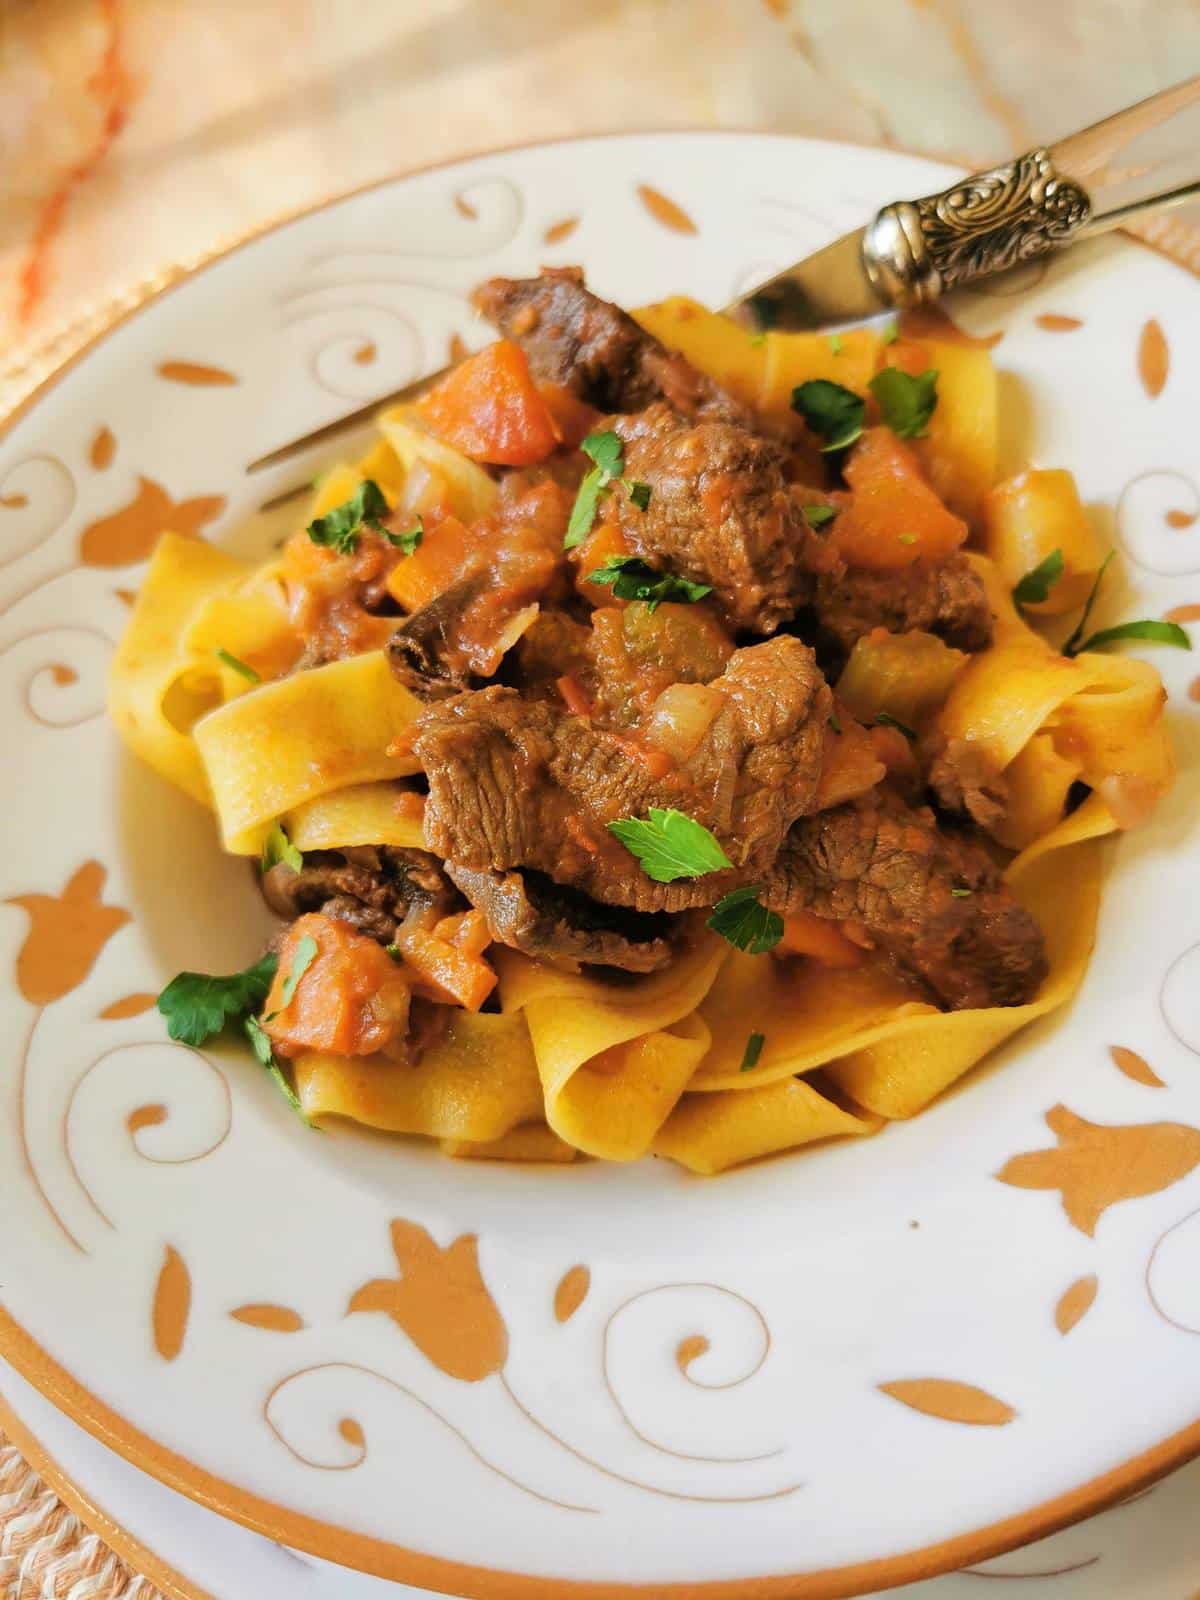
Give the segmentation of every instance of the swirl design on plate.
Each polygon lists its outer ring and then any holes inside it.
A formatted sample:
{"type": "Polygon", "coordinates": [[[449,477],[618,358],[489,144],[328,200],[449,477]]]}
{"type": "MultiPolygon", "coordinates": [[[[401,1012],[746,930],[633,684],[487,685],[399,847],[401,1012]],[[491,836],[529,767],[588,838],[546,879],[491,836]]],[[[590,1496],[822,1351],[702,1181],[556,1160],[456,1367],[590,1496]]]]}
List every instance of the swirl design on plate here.
{"type": "Polygon", "coordinates": [[[1164,1021],[1176,1039],[1194,1054],[1200,1055],[1200,943],[1192,946],[1175,959],[1164,977],[1159,993],[1159,1008],[1164,1021]]]}
{"type": "Polygon", "coordinates": [[[516,237],[525,216],[525,202],[521,189],[508,178],[496,176],[469,183],[448,193],[449,206],[466,225],[453,224],[447,212],[445,220],[453,227],[450,243],[432,248],[426,241],[417,249],[401,246],[377,245],[351,250],[341,249],[316,255],[309,259],[308,267],[318,268],[355,259],[449,262],[456,261],[473,261],[504,248],[516,237]]]}
{"type": "Polygon", "coordinates": [[[76,507],[77,491],[74,476],[60,459],[48,454],[34,454],[18,460],[0,475],[0,566],[5,566],[36,549],[64,524],[76,507]]]}
{"type": "Polygon", "coordinates": [[[1196,527],[1200,506],[1200,491],[1195,480],[1180,470],[1166,467],[1144,470],[1126,484],[1117,500],[1115,516],[1117,536],[1126,557],[1145,570],[1160,576],[1182,576],[1200,572],[1200,530],[1196,527]]]}
{"type": "MultiPolygon", "coordinates": [[[[380,1372],[352,1362],[327,1362],[306,1367],[278,1381],[263,1403],[263,1417],[273,1434],[299,1463],[324,1472],[351,1472],[366,1463],[370,1450],[366,1431],[357,1418],[343,1413],[329,1430],[330,1411],[336,1409],[330,1379],[335,1373],[342,1382],[338,1392],[344,1392],[346,1380],[358,1377],[404,1398],[429,1416],[460,1441],[464,1448],[481,1466],[517,1490],[552,1507],[572,1512],[594,1514],[596,1509],[559,1500],[518,1479],[481,1454],[466,1434],[413,1390],[380,1372]],[[340,1443],[331,1450],[329,1432],[335,1432],[340,1443]]],[[[378,1415],[378,1405],[372,1404],[372,1415],[378,1415]]]]}
{"type": "Polygon", "coordinates": [[[1197,1262],[1200,1255],[1200,1208],[1189,1212],[1166,1229],[1155,1242],[1145,1268],[1145,1286],[1151,1306],[1162,1320],[1179,1331],[1195,1335],[1200,1334],[1200,1276],[1197,1272],[1197,1262]]]}
{"type": "MultiPolygon", "coordinates": [[[[283,317],[282,326],[286,328],[317,326],[319,340],[307,350],[307,368],[315,383],[325,391],[345,400],[368,400],[379,394],[381,383],[397,388],[416,378],[425,364],[424,343],[416,321],[404,310],[380,300],[333,298],[342,286],[329,285],[299,293],[293,299],[300,302],[322,295],[325,303],[313,304],[300,303],[283,317]]],[[[345,287],[357,297],[360,285],[348,283],[345,287]]]]}
{"type": "Polygon", "coordinates": [[[223,1145],[232,1128],[232,1094],[225,1076],[209,1057],[187,1045],[163,1040],[142,1040],[115,1046],[94,1060],[78,1078],[70,1094],[63,1118],[63,1148],[72,1174],[96,1215],[110,1228],[116,1227],[82,1174],[74,1149],[77,1126],[95,1127],[103,1114],[111,1117],[115,1106],[120,1110],[131,1145],[140,1158],[155,1165],[184,1165],[205,1159],[223,1145]],[[117,1076],[123,1083],[118,1093],[100,1079],[117,1076]],[[100,1102],[89,1116],[86,1101],[94,1093],[100,1102]],[[170,1092],[172,1105],[163,1102],[164,1087],[170,1092]],[[180,1114],[172,1120],[172,1106],[180,1107],[180,1114]],[[179,1104],[186,1094],[186,1110],[179,1104]]]}
{"type": "Polygon", "coordinates": [[[55,646],[51,659],[44,659],[26,667],[19,680],[21,697],[26,713],[37,724],[50,729],[72,729],[95,719],[104,713],[104,683],[113,642],[105,632],[88,625],[66,625],[36,629],[16,637],[0,648],[0,663],[12,655],[19,665],[28,653],[23,647],[47,640],[46,654],[50,654],[48,640],[62,641],[62,648],[55,646]],[[63,658],[81,650],[86,659],[69,660],[63,658]],[[103,660],[92,659],[103,652],[103,660]]]}
{"type": "Polygon", "coordinates": [[[702,1322],[707,1332],[688,1330],[670,1340],[674,1365],[685,1382],[700,1390],[719,1391],[736,1388],[758,1375],[771,1350],[770,1330],[759,1308],[740,1294],[712,1283],[679,1283],[645,1290],[622,1303],[610,1315],[604,1327],[602,1367],[606,1388],[624,1423],[638,1440],[656,1450],[679,1459],[737,1466],[771,1459],[783,1453],[782,1447],[747,1455],[704,1454],[675,1448],[656,1439],[637,1424],[620,1395],[612,1374],[614,1347],[626,1339],[635,1341],[639,1349],[639,1365],[644,1369],[645,1336],[639,1337],[638,1314],[656,1309],[649,1304],[670,1295],[682,1299],[681,1314],[692,1324],[702,1322]],[[734,1349],[736,1365],[723,1367],[718,1357],[722,1343],[734,1349]],[[705,1377],[715,1365],[721,1376],[705,1377]],[[696,1308],[697,1294],[703,1298],[702,1307],[696,1308]]]}

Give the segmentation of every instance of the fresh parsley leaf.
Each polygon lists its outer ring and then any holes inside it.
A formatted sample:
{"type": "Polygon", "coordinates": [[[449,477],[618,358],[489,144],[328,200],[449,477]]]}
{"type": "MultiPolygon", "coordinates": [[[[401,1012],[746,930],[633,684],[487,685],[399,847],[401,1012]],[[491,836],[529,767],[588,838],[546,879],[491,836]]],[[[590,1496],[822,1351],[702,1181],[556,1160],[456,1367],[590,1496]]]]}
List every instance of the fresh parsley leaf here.
{"type": "Polygon", "coordinates": [[[693,582],[668,573],[658,572],[638,557],[609,556],[601,567],[590,573],[587,581],[612,588],[615,598],[645,602],[651,615],[663,601],[693,603],[712,593],[712,586],[693,582]]]}
{"type": "Polygon", "coordinates": [[[882,342],[885,346],[889,346],[895,342],[899,335],[899,329],[897,320],[893,319],[883,330],[881,336],[882,342]]]}
{"type": "Polygon", "coordinates": [[[272,825],[264,843],[260,865],[261,871],[265,872],[279,863],[284,863],[297,873],[303,868],[303,856],[299,849],[293,845],[281,824],[277,820],[272,825]]]}
{"type": "Polygon", "coordinates": [[[816,504],[802,506],[802,515],[810,528],[817,530],[825,526],[834,519],[837,514],[836,507],[816,504]]]}
{"type": "Polygon", "coordinates": [[[753,347],[760,347],[765,343],[766,335],[765,331],[760,330],[750,336],[750,345],[753,347]]]}
{"type": "Polygon", "coordinates": [[[228,667],[231,672],[240,672],[247,683],[262,683],[261,679],[253,667],[249,666],[228,650],[223,650],[219,644],[213,653],[222,665],[228,667]]]}
{"type": "Polygon", "coordinates": [[[765,1041],[765,1035],[760,1032],[752,1032],[747,1040],[740,1068],[740,1072],[746,1072],[756,1067],[760,1058],[765,1041]]]}
{"type": "Polygon", "coordinates": [[[297,944],[290,973],[282,985],[281,996],[283,1007],[290,1006],[300,980],[316,958],[318,953],[318,946],[316,940],[307,934],[297,944]]]}
{"type": "Polygon", "coordinates": [[[1188,650],[1192,648],[1190,638],[1184,629],[1175,623],[1151,619],[1141,619],[1120,624],[1098,631],[1078,646],[1076,654],[1097,649],[1107,644],[1129,639],[1146,641],[1188,650]]]}
{"type": "Polygon", "coordinates": [[[897,535],[897,541],[902,544],[907,546],[911,546],[917,543],[917,537],[911,533],[902,533],[897,535]]]}
{"type": "Polygon", "coordinates": [[[718,901],[706,925],[737,948],[753,955],[764,953],[779,943],[784,931],[783,919],[779,914],[764,907],[757,898],[762,885],[750,885],[735,889],[718,901]]]}
{"type": "Polygon", "coordinates": [[[828,342],[831,353],[836,357],[843,353],[843,342],[840,334],[836,332],[828,336],[828,342]]]}
{"type": "Polygon", "coordinates": [[[609,831],[638,859],[647,875],[658,882],[672,882],[681,877],[698,877],[733,865],[712,833],[700,823],[676,809],[651,807],[647,819],[629,818],[607,824],[609,831]]]}
{"type": "Polygon", "coordinates": [[[1076,626],[1062,646],[1062,654],[1068,657],[1072,657],[1079,653],[1080,644],[1100,591],[1107,570],[1116,554],[1115,550],[1111,550],[1100,565],[1076,626]]]}
{"type": "Polygon", "coordinates": [[[391,545],[400,549],[405,556],[412,556],[422,543],[424,535],[423,517],[418,514],[412,527],[395,534],[385,528],[380,530],[391,545]]]}
{"type": "Polygon", "coordinates": [[[836,714],[832,712],[827,719],[829,726],[835,734],[839,735],[843,733],[843,727],[840,720],[836,714]]]}
{"type": "Polygon", "coordinates": [[[583,543],[588,536],[594,522],[600,496],[607,486],[601,468],[595,467],[586,473],[580,484],[570,516],[567,530],[563,543],[564,550],[570,550],[583,543]]]}
{"type": "Polygon", "coordinates": [[[304,1112],[302,1104],[295,1090],[283,1073],[274,1055],[270,1038],[254,1015],[245,1018],[244,1029],[256,1059],[265,1067],[275,1083],[292,1108],[310,1128],[320,1131],[304,1112]]]}
{"type": "Polygon", "coordinates": [[[843,386],[826,379],[807,380],[793,389],[791,404],[810,429],[826,441],[822,448],[826,452],[846,447],[859,437],[863,428],[865,416],[865,400],[843,386]]]}
{"type": "Polygon", "coordinates": [[[569,550],[576,547],[586,539],[594,523],[600,499],[623,470],[623,449],[619,436],[610,430],[589,434],[582,442],[580,448],[595,464],[582,479],[570,517],[562,548],[569,550]]]}
{"type": "Polygon", "coordinates": [[[937,369],[929,369],[918,376],[913,376],[895,367],[885,367],[870,379],[868,386],[877,400],[884,422],[900,438],[915,438],[923,436],[929,421],[937,405],[937,369]]]}
{"type": "Polygon", "coordinates": [[[645,511],[650,501],[652,492],[650,484],[640,481],[629,482],[629,500],[640,510],[645,511]]]}
{"type": "Polygon", "coordinates": [[[197,1047],[222,1030],[229,1019],[248,1015],[261,1007],[269,990],[277,968],[277,957],[271,953],[244,971],[227,976],[213,976],[188,972],[179,973],[164,989],[157,999],[157,1009],[166,1019],[169,1038],[197,1047]]]}
{"type": "Polygon", "coordinates": [[[918,736],[915,731],[885,711],[880,711],[874,719],[875,725],[890,727],[901,733],[909,742],[915,742],[918,736]]]}
{"type": "Polygon", "coordinates": [[[1024,575],[1012,590],[1012,599],[1019,606],[1044,602],[1048,598],[1050,589],[1059,581],[1066,569],[1062,549],[1056,548],[1032,569],[1024,575]]]}
{"type": "Polygon", "coordinates": [[[386,535],[381,519],[388,513],[387,502],[377,483],[370,479],[365,479],[345,502],[309,524],[307,531],[310,538],[315,544],[334,549],[338,554],[349,555],[356,550],[360,532],[365,527],[386,535]]]}
{"type": "Polygon", "coordinates": [[[966,898],[971,897],[973,892],[971,889],[963,887],[951,887],[950,892],[951,896],[955,898],[966,898]]]}
{"type": "Polygon", "coordinates": [[[589,434],[583,439],[580,448],[606,476],[606,482],[619,476],[623,470],[623,447],[619,437],[612,429],[589,434]]]}

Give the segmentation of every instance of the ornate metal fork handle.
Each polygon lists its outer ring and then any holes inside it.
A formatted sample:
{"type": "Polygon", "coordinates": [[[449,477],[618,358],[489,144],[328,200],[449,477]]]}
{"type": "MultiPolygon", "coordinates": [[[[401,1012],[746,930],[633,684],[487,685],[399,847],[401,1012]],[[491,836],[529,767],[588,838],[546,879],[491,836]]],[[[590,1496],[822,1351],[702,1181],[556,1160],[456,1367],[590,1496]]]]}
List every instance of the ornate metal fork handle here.
{"type": "Polygon", "coordinates": [[[1037,148],[1004,165],[971,176],[937,194],[885,206],[863,232],[863,258],[868,278],[882,299],[893,304],[913,304],[931,300],[947,290],[1037,256],[1073,241],[1093,215],[1092,199],[1080,184],[1059,174],[1046,148],[1037,148]]]}

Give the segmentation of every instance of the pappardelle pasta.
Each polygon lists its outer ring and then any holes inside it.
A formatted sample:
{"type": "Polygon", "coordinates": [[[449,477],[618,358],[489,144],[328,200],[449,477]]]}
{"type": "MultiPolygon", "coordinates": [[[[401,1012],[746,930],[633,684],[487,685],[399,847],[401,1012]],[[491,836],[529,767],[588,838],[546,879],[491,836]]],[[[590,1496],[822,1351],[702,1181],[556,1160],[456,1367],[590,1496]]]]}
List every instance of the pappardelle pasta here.
{"type": "Polygon", "coordinates": [[[172,1036],[197,1045],[232,1024],[306,1120],[336,1117],[435,1140],[452,1156],[545,1162],[663,1155],[700,1174],[915,1114],[1016,1029],[1063,1004],[1081,981],[1094,936],[1102,835],[1143,821],[1172,778],[1159,675],[1144,661],[1105,650],[1124,636],[1187,646],[1186,635],[1162,622],[1093,630],[1090,615],[1108,562],[1067,471],[1033,470],[996,482],[997,383],[989,353],[942,325],[861,327],[830,336],[747,330],[680,297],[627,314],[594,296],[572,270],[483,284],[475,300],[502,337],[463,361],[416,403],[385,411],[366,458],[326,472],[300,525],[275,558],[252,567],[193,537],[163,534],[111,672],[114,723],[137,755],[215,813],[225,850],[247,857],[282,927],[261,962],[227,978],[182,972],[158,999],[172,1036]]]}

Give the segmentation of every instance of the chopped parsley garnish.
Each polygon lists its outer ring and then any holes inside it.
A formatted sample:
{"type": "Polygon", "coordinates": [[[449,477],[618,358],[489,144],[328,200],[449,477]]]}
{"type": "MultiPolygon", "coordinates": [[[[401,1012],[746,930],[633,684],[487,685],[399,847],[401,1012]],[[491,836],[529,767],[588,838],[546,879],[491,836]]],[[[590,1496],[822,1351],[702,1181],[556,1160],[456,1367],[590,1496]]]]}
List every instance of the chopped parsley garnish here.
{"type": "Polygon", "coordinates": [[[652,492],[650,484],[640,481],[629,482],[629,500],[640,510],[646,510],[650,501],[652,492]]]}
{"type": "Polygon", "coordinates": [[[226,976],[212,976],[188,972],[179,973],[157,997],[157,1008],[167,1021],[167,1032],[172,1039],[197,1047],[222,1030],[228,1020],[248,1017],[261,1007],[271,986],[278,964],[276,955],[270,953],[242,972],[226,976]]]}
{"type": "Polygon", "coordinates": [[[834,357],[839,356],[843,353],[843,342],[840,334],[835,332],[828,337],[829,348],[834,357]]]}
{"type": "Polygon", "coordinates": [[[821,448],[826,452],[844,448],[855,441],[862,432],[865,418],[865,400],[843,386],[826,379],[813,379],[796,386],[792,393],[791,405],[810,429],[826,441],[821,448]]]}
{"type": "Polygon", "coordinates": [[[1179,624],[1153,619],[1139,619],[1100,630],[1079,645],[1076,653],[1098,649],[1107,644],[1127,640],[1141,640],[1191,650],[1191,641],[1185,630],[1179,624]]]}
{"type": "Polygon", "coordinates": [[[1110,551],[1100,566],[1077,625],[1063,645],[1062,652],[1066,657],[1074,657],[1083,652],[1098,649],[1108,644],[1128,640],[1141,640],[1188,650],[1192,648],[1190,639],[1185,630],[1176,623],[1149,619],[1140,619],[1111,626],[1084,637],[1085,630],[1099,593],[1105,574],[1115,555],[1115,551],[1110,551]]]}
{"type": "Polygon", "coordinates": [[[663,601],[693,603],[712,593],[712,586],[693,582],[668,573],[657,572],[639,557],[609,556],[601,567],[590,573],[587,581],[612,588],[615,598],[644,602],[651,615],[663,601]]]}
{"type": "Polygon", "coordinates": [[[737,948],[753,955],[765,953],[779,943],[784,931],[783,919],[779,914],[764,907],[758,899],[761,885],[749,885],[735,889],[718,901],[706,925],[737,948]]]}
{"type": "Polygon", "coordinates": [[[630,818],[608,823],[608,829],[638,860],[649,877],[659,882],[672,882],[680,878],[701,876],[733,865],[712,833],[700,823],[676,809],[651,807],[647,819],[630,818]]]}
{"type": "Polygon", "coordinates": [[[340,555],[353,554],[357,547],[359,535],[365,527],[387,536],[381,519],[388,513],[387,502],[377,483],[370,479],[365,479],[345,502],[309,524],[307,531],[310,538],[315,544],[333,549],[340,555]]]}
{"type": "Polygon", "coordinates": [[[424,535],[424,527],[422,515],[417,514],[413,527],[395,534],[385,528],[381,529],[390,544],[400,549],[405,556],[413,555],[422,542],[424,535]]]}
{"type": "Polygon", "coordinates": [[[282,863],[290,867],[296,873],[303,869],[303,855],[297,847],[293,845],[281,824],[277,820],[272,825],[264,843],[261,857],[260,868],[264,873],[276,865],[282,863]]]}
{"type": "Polygon", "coordinates": [[[284,1075],[274,1055],[271,1040],[255,1016],[245,1018],[244,1030],[256,1059],[264,1066],[280,1091],[294,1110],[308,1126],[316,1131],[320,1131],[304,1112],[301,1102],[295,1090],[284,1075]]]}
{"type": "Polygon", "coordinates": [[[569,550],[576,547],[586,539],[592,528],[600,500],[623,470],[623,448],[618,435],[610,430],[589,434],[582,442],[580,448],[595,464],[585,475],[580,485],[570,517],[562,548],[569,550]]]}
{"type": "Polygon", "coordinates": [[[261,682],[260,674],[252,667],[222,647],[216,647],[215,656],[228,668],[240,675],[253,685],[261,682]]]}
{"type": "Polygon", "coordinates": [[[750,346],[757,347],[761,346],[765,343],[766,335],[765,331],[760,330],[750,336],[750,346]]]}
{"type": "Polygon", "coordinates": [[[760,1032],[752,1032],[748,1037],[739,1071],[744,1072],[751,1070],[756,1067],[760,1058],[765,1041],[765,1035],[760,1032]]]}
{"type": "Polygon", "coordinates": [[[1063,576],[1065,565],[1062,549],[1056,548],[1021,578],[1012,590],[1012,597],[1017,606],[1044,602],[1048,598],[1050,590],[1063,576]]]}
{"type": "Polygon", "coordinates": [[[889,727],[899,732],[910,742],[915,742],[918,736],[914,730],[885,711],[880,711],[874,719],[875,725],[889,727]]]}
{"type": "Polygon", "coordinates": [[[831,713],[827,719],[828,725],[834,733],[839,735],[843,733],[843,727],[839,718],[835,713],[831,713]]]}
{"type": "Polygon", "coordinates": [[[883,330],[881,336],[882,343],[886,346],[889,346],[896,341],[899,335],[899,328],[897,320],[893,319],[883,330]]]}
{"type": "Polygon", "coordinates": [[[902,533],[897,535],[897,541],[902,544],[907,546],[911,546],[917,544],[917,539],[915,535],[911,533],[902,533]]]}
{"type": "Polygon", "coordinates": [[[915,438],[922,437],[937,405],[937,369],[930,369],[915,377],[895,367],[885,367],[871,378],[868,386],[875,397],[886,425],[900,438],[915,438]]]}
{"type": "Polygon", "coordinates": [[[835,518],[837,514],[836,508],[831,506],[816,504],[802,506],[802,515],[810,528],[817,530],[825,526],[835,518]]]}
{"type": "Polygon", "coordinates": [[[318,955],[318,944],[312,936],[306,935],[297,944],[291,969],[282,986],[281,995],[283,1008],[289,1006],[294,998],[296,990],[301,979],[318,955]]]}
{"type": "Polygon", "coordinates": [[[973,893],[971,889],[963,887],[952,887],[950,891],[951,896],[955,898],[964,898],[971,897],[973,893]]]}

